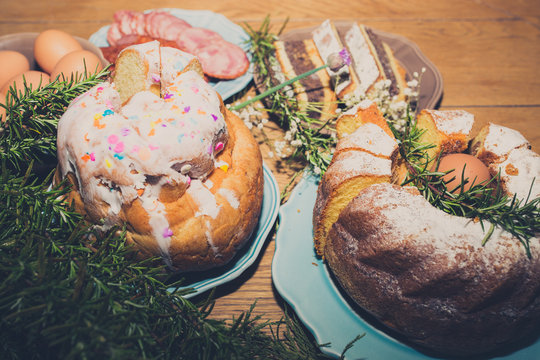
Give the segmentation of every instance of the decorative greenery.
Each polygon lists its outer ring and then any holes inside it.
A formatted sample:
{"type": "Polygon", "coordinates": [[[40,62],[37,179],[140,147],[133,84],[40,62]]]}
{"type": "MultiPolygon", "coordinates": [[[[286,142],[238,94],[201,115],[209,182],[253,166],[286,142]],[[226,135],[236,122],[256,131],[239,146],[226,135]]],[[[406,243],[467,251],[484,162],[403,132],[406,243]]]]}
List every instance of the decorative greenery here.
{"type": "MultiPolygon", "coordinates": [[[[256,126],[263,131],[267,121],[263,114],[267,114],[286,131],[283,140],[278,140],[273,143],[273,151],[270,155],[306,163],[315,174],[319,175],[325,172],[331,160],[336,141],[335,132],[333,125],[338,115],[366,99],[375,101],[387,120],[393,122],[398,128],[405,122],[406,112],[410,104],[415,102],[418,96],[419,74],[413,74],[414,79],[409,82],[406,91],[409,101],[399,101],[390,95],[389,90],[390,84],[388,80],[379,81],[368,95],[355,93],[347,95],[343,100],[339,100],[337,114],[325,122],[315,118],[310,114],[322,112],[322,104],[316,102],[302,103],[302,108],[290,85],[307,74],[303,74],[293,79],[286,79],[282,72],[275,56],[274,42],[285,28],[287,21],[281,26],[279,31],[275,34],[271,32],[269,16],[263,22],[260,28],[256,30],[246,24],[246,30],[250,36],[250,45],[255,71],[255,81],[260,89],[267,89],[255,97],[240,104],[230,106],[230,110],[237,111],[239,115],[249,127],[256,126]],[[245,107],[259,99],[263,100],[267,107],[245,107]]],[[[325,68],[332,65],[327,64],[307,72],[308,75],[325,68]]]]}
{"type": "Polygon", "coordinates": [[[459,189],[448,189],[447,185],[452,179],[444,181],[443,177],[448,173],[432,170],[433,164],[438,168],[439,159],[431,158],[427,155],[427,151],[435,145],[422,143],[420,139],[424,131],[416,127],[416,121],[410,116],[404,131],[398,131],[390,124],[394,134],[400,145],[400,155],[408,169],[408,175],[402,185],[412,184],[417,187],[427,200],[436,207],[450,214],[479,220],[484,229],[484,221],[490,224],[483,244],[487,241],[494,230],[494,226],[498,226],[515,236],[525,247],[527,255],[531,257],[529,240],[540,232],[540,198],[518,200],[515,196],[510,197],[503,192],[499,185],[499,176],[493,177],[489,182],[474,184],[466,191],[462,182],[459,189]]]}
{"type": "Polygon", "coordinates": [[[173,282],[163,266],[156,266],[156,259],[137,260],[131,247],[127,245],[123,229],[114,229],[105,234],[97,233],[61,200],[69,189],[61,186],[50,188],[56,152],[56,128],[59,118],[71,100],[106,77],[106,71],[80,81],[54,82],[38,90],[25,89],[19,94],[12,90],[6,106],[7,115],[0,136],[0,210],[0,351],[3,359],[140,359],[320,359],[327,358],[309,335],[293,315],[274,322],[253,315],[253,306],[229,321],[211,319],[213,303],[210,297],[198,305],[184,298],[191,290],[179,290],[182,279],[173,282]],[[36,170],[41,165],[48,171],[45,176],[40,176],[36,170]]]}

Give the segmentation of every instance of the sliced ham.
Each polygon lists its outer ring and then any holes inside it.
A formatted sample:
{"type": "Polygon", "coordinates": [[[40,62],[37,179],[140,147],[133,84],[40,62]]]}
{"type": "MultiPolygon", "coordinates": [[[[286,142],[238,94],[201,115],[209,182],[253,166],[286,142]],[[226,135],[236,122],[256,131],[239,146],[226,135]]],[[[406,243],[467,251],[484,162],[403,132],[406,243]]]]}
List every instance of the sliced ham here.
{"type": "Polygon", "coordinates": [[[152,37],[175,41],[182,32],[191,28],[191,25],[185,21],[170,14],[164,11],[153,11],[145,14],[145,30],[146,34],[152,37]]]}
{"type": "Polygon", "coordinates": [[[107,32],[107,40],[111,46],[103,50],[111,57],[121,49],[146,37],[157,40],[174,42],[177,48],[192,54],[198,57],[207,76],[218,79],[233,79],[244,74],[249,67],[249,61],[245,53],[240,47],[225,40],[217,33],[208,29],[197,27],[193,27],[185,21],[165,11],[159,10],[143,13],[127,10],[119,10],[114,15],[114,21],[107,32]]]}
{"type": "Polygon", "coordinates": [[[187,52],[194,54],[198,48],[203,47],[210,42],[224,41],[222,37],[214,31],[203,28],[193,27],[183,32],[180,36],[175,39],[178,44],[179,48],[180,48],[187,52]]]}
{"type": "Polygon", "coordinates": [[[234,79],[244,74],[249,69],[249,61],[245,53],[240,47],[222,40],[208,43],[204,46],[197,49],[195,54],[199,59],[206,75],[210,77],[221,79],[234,79]]]}

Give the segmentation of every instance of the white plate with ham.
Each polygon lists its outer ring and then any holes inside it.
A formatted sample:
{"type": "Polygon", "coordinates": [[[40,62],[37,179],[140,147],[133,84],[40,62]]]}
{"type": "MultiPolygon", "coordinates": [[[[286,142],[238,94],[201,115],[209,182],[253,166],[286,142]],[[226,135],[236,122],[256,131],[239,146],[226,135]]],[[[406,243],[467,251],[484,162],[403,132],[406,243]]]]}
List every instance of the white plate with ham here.
{"type": "Polygon", "coordinates": [[[238,25],[233,23],[224,16],[210,11],[202,10],[189,10],[169,8],[147,10],[143,12],[124,10],[117,11],[111,24],[103,27],[89,37],[90,42],[106,51],[115,47],[121,49],[138,37],[142,39],[158,39],[166,44],[176,44],[180,49],[198,56],[209,81],[225,100],[245,88],[252,79],[252,72],[248,55],[249,45],[249,35],[238,25]]]}

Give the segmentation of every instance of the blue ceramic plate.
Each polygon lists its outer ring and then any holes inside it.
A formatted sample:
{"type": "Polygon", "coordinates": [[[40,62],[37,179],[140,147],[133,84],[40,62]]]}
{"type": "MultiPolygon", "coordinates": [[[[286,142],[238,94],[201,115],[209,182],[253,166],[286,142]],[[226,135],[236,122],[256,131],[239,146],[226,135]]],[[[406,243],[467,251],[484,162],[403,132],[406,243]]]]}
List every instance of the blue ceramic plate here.
{"type": "Polygon", "coordinates": [[[186,281],[181,288],[186,289],[192,288],[194,292],[187,295],[184,297],[189,298],[220,285],[231,281],[239,276],[254,263],[258,256],[270,231],[271,231],[277,217],[280,204],[280,195],[277,183],[272,173],[263,163],[264,189],[262,207],[258,224],[254,231],[248,246],[244,248],[226,265],[217,269],[194,273],[182,274],[186,281]]]}
{"type": "MultiPolygon", "coordinates": [[[[272,278],[277,291],[293,308],[303,323],[313,334],[317,342],[321,344],[331,343],[322,349],[325,354],[338,357],[349,342],[358,335],[366,333],[364,337],[356,342],[345,354],[347,359],[397,359],[402,360],[435,359],[400,342],[376,327],[362,315],[351,307],[342,292],[334,282],[326,266],[315,254],[313,244],[312,212],[315,203],[318,180],[306,173],[293,191],[287,203],[279,209],[280,224],[276,236],[276,249],[272,265],[272,278]]],[[[493,356],[492,359],[538,359],[540,352],[540,339],[534,343],[515,351],[507,350],[502,354],[493,356]]]]}
{"type": "MultiPolygon", "coordinates": [[[[241,47],[248,55],[249,45],[248,41],[249,37],[245,31],[238,25],[233,23],[224,16],[210,11],[202,10],[188,10],[169,8],[163,9],[154,9],[166,11],[179,18],[184,20],[194,27],[200,27],[212,30],[221,35],[224,39],[241,47]]],[[[224,80],[211,83],[220,94],[224,101],[246,87],[253,77],[252,64],[249,70],[242,76],[232,80],[224,80]]],[[[101,28],[89,37],[90,42],[96,46],[101,47],[109,46],[107,39],[107,34],[110,24],[101,28]]],[[[153,11],[148,9],[146,12],[153,11]]]]}

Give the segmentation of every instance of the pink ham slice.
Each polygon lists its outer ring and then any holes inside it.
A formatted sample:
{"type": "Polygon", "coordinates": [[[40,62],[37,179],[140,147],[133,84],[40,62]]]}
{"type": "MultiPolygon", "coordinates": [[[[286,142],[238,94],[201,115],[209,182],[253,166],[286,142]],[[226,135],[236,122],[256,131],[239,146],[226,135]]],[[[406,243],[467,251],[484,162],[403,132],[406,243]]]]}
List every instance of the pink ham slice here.
{"type": "Polygon", "coordinates": [[[222,37],[214,31],[208,29],[193,27],[183,32],[179,37],[175,39],[179,47],[183,50],[190,53],[195,54],[197,49],[204,46],[210,42],[224,41],[222,37]]]}
{"type": "Polygon", "coordinates": [[[222,79],[233,79],[242,75],[249,69],[249,61],[245,53],[240,47],[222,40],[208,43],[204,46],[197,49],[195,54],[199,59],[203,68],[203,70],[207,76],[222,79]]]}
{"type": "Polygon", "coordinates": [[[185,31],[192,28],[190,24],[183,20],[163,11],[154,11],[145,14],[145,29],[146,35],[157,38],[174,41],[185,31]]]}
{"type": "Polygon", "coordinates": [[[249,67],[249,61],[244,51],[236,45],[226,41],[217,33],[211,30],[192,26],[188,23],[165,11],[154,11],[143,13],[127,10],[119,10],[114,15],[114,21],[107,32],[107,40],[111,46],[124,45],[135,35],[146,36],[156,39],[161,39],[176,42],[179,49],[192,54],[198,57],[207,76],[218,79],[234,79],[244,74],[249,67]]]}

